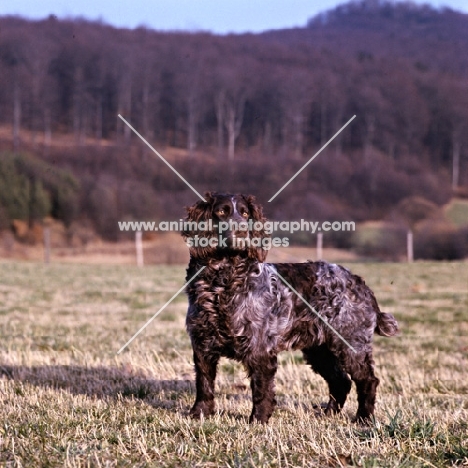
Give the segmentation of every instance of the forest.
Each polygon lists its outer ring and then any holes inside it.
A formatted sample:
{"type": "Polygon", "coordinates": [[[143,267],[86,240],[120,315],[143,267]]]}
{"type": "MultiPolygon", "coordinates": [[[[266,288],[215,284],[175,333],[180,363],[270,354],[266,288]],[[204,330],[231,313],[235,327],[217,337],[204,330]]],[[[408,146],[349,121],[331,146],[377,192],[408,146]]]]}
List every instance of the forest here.
{"type": "MultiPolygon", "coordinates": [[[[302,28],[268,31],[260,34],[216,35],[206,32],[158,32],[143,26],[130,30],[83,19],[61,19],[51,16],[39,22],[11,16],[0,17],[0,229],[8,229],[13,218],[36,222],[49,215],[70,227],[74,222],[89,222],[102,237],[118,241],[117,221],[125,219],[179,219],[196,197],[117,116],[122,115],[200,191],[215,190],[256,194],[270,219],[385,220],[402,226],[398,211],[412,201],[432,213],[455,197],[468,197],[468,15],[456,11],[381,0],[364,0],[347,3],[308,20],[302,28]],[[271,203],[266,202],[354,114],[357,119],[271,203]]],[[[466,229],[442,228],[443,240],[453,244],[457,256],[468,254],[460,247],[468,237],[466,229]]],[[[332,242],[345,247],[350,242],[337,237],[332,242]]]]}

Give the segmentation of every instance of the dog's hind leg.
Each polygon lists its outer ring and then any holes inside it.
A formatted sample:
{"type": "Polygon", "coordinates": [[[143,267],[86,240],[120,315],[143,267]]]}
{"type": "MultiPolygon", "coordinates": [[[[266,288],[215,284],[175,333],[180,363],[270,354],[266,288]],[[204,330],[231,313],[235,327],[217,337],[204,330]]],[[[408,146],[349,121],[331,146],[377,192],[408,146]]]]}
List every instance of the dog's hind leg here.
{"type": "Polygon", "coordinates": [[[277,369],[277,355],[273,356],[267,356],[260,358],[257,355],[254,362],[245,363],[249,377],[251,378],[251,384],[253,407],[249,422],[251,423],[256,422],[267,423],[273,412],[276,406],[275,389],[275,384],[274,380],[277,369]]]}
{"type": "Polygon", "coordinates": [[[312,368],[317,373],[325,379],[328,385],[330,398],[325,411],[326,415],[340,412],[346,400],[351,388],[351,380],[343,369],[338,359],[325,345],[318,346],[307,348],[302,350],[306,361],[312,368]]]}
{"type": "Polygon", "coordinates": [[[198,349],[194,348],[194,358],[196,377],[196,400],[190,411],[191,416],[198,419],[202,414],[206,417],[214,413],[215,409],[214,395],[215,381],[217,370],[217,366],[220,356],[217,354],[207,354],[198,349]]]}
{"type": "Polygon", "coordinates": [[[375,376],[374,369],[374,363],[371,352],[368,352],[365,356],[364,360],[358,363],[354,361],[348,369],[352,379],[355,383],[358,397],[358,408],[355,420],[358,422],[365,422],[369,420],[374,413],[374,410],[376,398],[376,390],[380,380],[375,376]]]}

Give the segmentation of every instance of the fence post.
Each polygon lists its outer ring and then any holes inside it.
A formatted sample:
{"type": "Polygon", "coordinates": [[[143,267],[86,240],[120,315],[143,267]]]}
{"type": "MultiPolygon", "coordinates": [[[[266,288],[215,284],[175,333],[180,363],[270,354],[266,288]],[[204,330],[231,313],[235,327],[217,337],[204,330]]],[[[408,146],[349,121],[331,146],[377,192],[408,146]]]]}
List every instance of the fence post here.
{"type": "Polygon", "coordinates": [[[413,233],[411,229],[410,228],[407,232],[407,259],[408,263],[412,263],[414,259],[413,248],[413,233]]]}
{"type": "Polygon", "coordinates": [[[43,233],[44,253],[44,262],[47,264],[51,263],[50,262],[50,252],[51,248],[50,237],[50,226],[46,225],[45,225],[43,229],[43,233]]]}
{"type": "Polygon", "coordinates": [[[317,248],[316,246],[317,252],[317,260],[322,260],[323,254],[323,233],[318,233],[317,236],[317,248]]]}
{"type": "Polygon", "coordinates": [[[139,267],[143,267],[144,263],[143,253],[142,238],[142,232],[138,230],[135,234],[136,259],[137,265],[139,267]]]}

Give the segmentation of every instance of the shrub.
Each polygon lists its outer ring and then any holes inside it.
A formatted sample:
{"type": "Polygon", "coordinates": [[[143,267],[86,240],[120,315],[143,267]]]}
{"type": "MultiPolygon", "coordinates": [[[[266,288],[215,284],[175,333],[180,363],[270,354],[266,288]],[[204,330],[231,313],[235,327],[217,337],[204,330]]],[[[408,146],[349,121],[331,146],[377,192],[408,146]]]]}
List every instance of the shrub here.
{"type": "Polygon", "coordinates": [[[29,220],[41,220],[45,217],[50,214],[51,207],[51,203],[49,194],[45,191],[43,185],[41,181],[35,181],[30,185],[29,216],[29,220]]]}
{"type": "Polygon", "coordinates": [[[356,230],[353,234],[352,239],[352,248],[361,255],[368,257],[375,257],[390,260],[397,260],[405,255],[406,243],[406,229],[399,225],[385,222],[369,222],[358,225],[356,230]]]}
{"type": "Polygon", "coordinates": [[[15,164],[14,156],[8,154],[2,154],[0,157],[0,204],[3,208],[4,212],[9,219],[19,219],[26,220],[29,215],[29,181],[27,177],[19,172],[15,164]]]}
{"type": "Polygon", "coordinates": [[[468,237],[468,229],[457,229],[446,223],[440,222],[438,223],[425,223],[418,227],[415,237],[414,253],[416,259],[447,260],[457,260],[462,259],[468,255],[467,245],[468,237]]]}
{"type": "Polygon", "coordinates": [[[78,192],[79,186],[76,180],[68,171],[60,169],[37,158],[26,154],[1,153],[0,158],[0,204],[4,209],[9,220],[16,219],[26,220],[30,223],[35,220],[40,220],[51,213],[54,218],[62,220],[67,226],[78,213],[78,192]]]}
{"type": "Polygon", "coordinates": [[[104,182],[96,186],[89,194],[86,201],[90,216],[97,232],[105,239],[112,241],[117,241],[119,238],[119,232],[118,228],[119,214],[117,208],[117,190],[110,184],[105,184],[104,182]]]}

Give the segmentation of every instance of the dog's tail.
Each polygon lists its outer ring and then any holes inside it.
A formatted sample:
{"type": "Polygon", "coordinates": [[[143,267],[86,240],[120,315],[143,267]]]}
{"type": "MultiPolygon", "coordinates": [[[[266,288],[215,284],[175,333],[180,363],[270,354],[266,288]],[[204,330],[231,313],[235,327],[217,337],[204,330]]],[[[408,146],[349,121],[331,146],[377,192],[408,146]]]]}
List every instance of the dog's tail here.
{"type": "Polygon", "coordinates": [[[389,313],[385,313],[378,310],[377,315],[377,322],[376,326],[375,331],[378,335],[384,336],[388,336],[388,337],[396,335],[399,331],[398,324],[396,320],[393,315],[389,313]]]}
{"type": "Polygon", "coordinates": [[[382,312],[374,295],[371,293],[371,300],[373,307],[374,311],[376,312],[377,318],[375,330],[375,333],[382,336],[393,336],[397,334],[399,330],[398,324],[395,318],[392,314],[382,312]]]}

